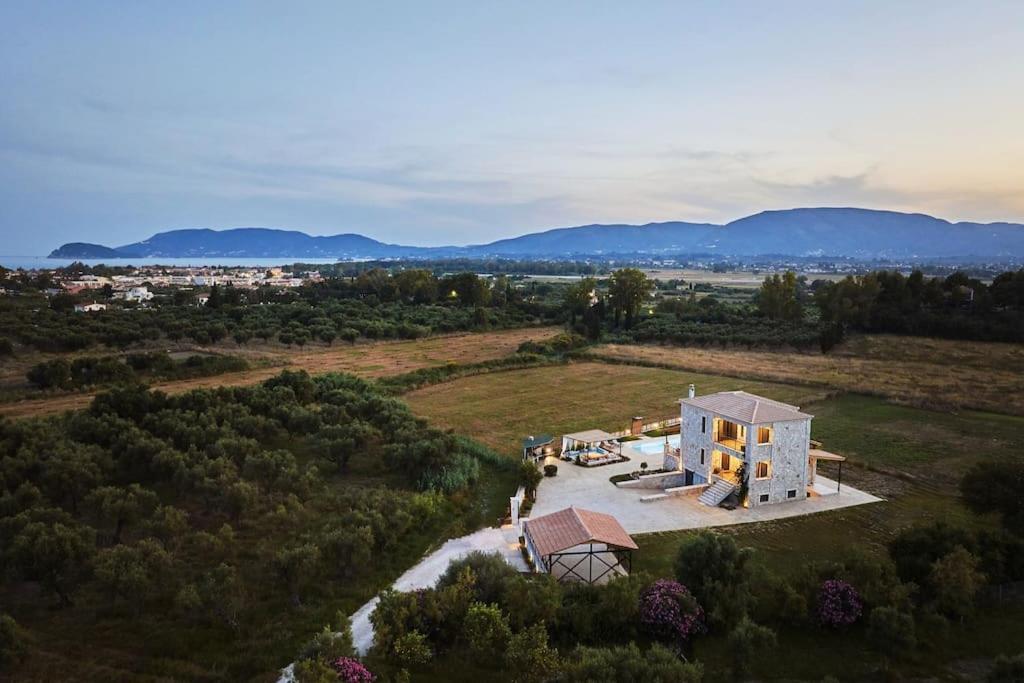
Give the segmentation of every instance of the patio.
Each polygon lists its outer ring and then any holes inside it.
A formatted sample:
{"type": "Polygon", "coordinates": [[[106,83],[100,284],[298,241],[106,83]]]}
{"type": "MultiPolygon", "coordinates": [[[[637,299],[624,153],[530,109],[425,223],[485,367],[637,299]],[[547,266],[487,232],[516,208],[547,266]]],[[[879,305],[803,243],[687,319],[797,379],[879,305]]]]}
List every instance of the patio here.
{"type": "MultiPolygon", "coordinates": [[[[557,476],[544,478],[538,488],[537,500],[531,511],[531,517],[549,514],[570,506],[600,511],[614,516],[629,533],[644,533],[740,524],[787,518],[881,501],[882,499],[844,484],[840,493],[836,494],[837,482],[818,475],[810,498],[779,504],[731,510],[710,507],[698,502],[696,496],[683,495],[671,496],[652,502],[642,502],[641,498],[652,495],[653,490],[620,488],[609,482],[609,476],[637,471],[640,459],[636,446],[656,439],[644,439],[623,444],[623,453],[632,457],[633,461],[616,463],[596,468],[568,466],[554,459],[548,461],[560,465],[557,476]]],[[[661,465],[649,456],[652,469],[661,465]]]]}

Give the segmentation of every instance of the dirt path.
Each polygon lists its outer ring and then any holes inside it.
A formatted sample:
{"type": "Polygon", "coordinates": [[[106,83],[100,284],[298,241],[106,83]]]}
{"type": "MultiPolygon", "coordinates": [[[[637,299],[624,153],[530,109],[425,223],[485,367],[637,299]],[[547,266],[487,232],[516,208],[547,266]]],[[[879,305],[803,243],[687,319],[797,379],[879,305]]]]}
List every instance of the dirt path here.
{"type": "MultiPolygon", "coordinates": [[[[284,369],[305,370],[313,374],[337,371],[349,372],[368,378],[400,374],[426,367],[440,366],[450,363],[473,363],[500,358],[513,353],[523,341],[549,338],[562,330],[556,327],[543,327],[441,336],[412,341],[382,342],[327,347],[322,345],[261,353],[263,360],[276,365],[208,377],[153,383],[153,388],[172,394],[200,388],[250,385],[272,377],[284,369]]],[[[82,408],[90,403],[96,392],[84,392],[0,404],[0,415],[16,418],[46,415],[82,408]]]]}

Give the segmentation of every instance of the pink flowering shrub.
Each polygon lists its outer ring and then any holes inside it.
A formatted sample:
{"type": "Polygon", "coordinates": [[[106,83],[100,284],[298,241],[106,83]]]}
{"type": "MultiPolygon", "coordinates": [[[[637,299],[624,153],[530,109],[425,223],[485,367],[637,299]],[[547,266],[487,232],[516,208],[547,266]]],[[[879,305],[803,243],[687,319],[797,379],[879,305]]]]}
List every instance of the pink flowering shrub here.
{"type": "Polygon", "coordinates": [[[333,662],[332,667],[338,673],[339,681],[346,683],[372,683],[376,677],[357,660],[349,657],[340,657],[333,662]]]}
{"type": "Polygon", "coordinates": [[[862,602],[856,589],[847,582],[835,579],[824,581],[821,587],[818,597],[817,617],[820,624],[835,628],[851,625],[859,619],[862,613],[862,602]]]}
{"type": "Polygon", "coordinates": [[[672,640],[686,640],[705,631],[704,616],[703,610],[684,585],[672,580],[662,579],[655,582],[640,594],[640,620],[643,627],[655,636],[672,640]]]}

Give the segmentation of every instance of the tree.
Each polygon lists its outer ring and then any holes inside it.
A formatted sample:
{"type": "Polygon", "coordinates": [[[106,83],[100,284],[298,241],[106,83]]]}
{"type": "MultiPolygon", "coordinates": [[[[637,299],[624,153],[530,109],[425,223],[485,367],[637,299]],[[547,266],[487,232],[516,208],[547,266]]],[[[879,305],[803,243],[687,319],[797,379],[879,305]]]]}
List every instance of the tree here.
{"type": "Polygon", "coordinates": [[[976,597],[986,578],[978,569],[978,559],[963,547],[959,545],[951,552],[934,563],[929,578],[929,583],[936,597],[936,605],[941,612],[953,617],[959,617],[961,621],[973,612],[976,597]]]}
{"type": "Polygon", "coordinates": [[[566,666],[561,679],[569,683],[619,683],[623,681],[632,681],[648,683],[699,683],[703,678],[703,668],[698,664],[688,663],[667,647],[656,643],[645,652],[632,642],[627,645],[608,648],[578,647],[573,658],[566,666]]]}
{"type": "Polygon", "coordinates": [[[325,562],[335,575],[342,578],[349,578],[370,564],[375,546],[375,540],[371,527],[364,525],[356,527],[347,524],[333,529],[324,536],[319,543],[325,562]]]}
{"type": "Polygon", "coordinates": [[[526,495],[531,498],[535,497],[537,487],[543,479],[543,474],[533,462],[529,461],[521,461],[519,468],[519,484],[524,486],[526,495]]]}
{"type": "Polygon", "coordinates": [[[592,300],[595,295],[597,286],[596,280],[592,277],[586,277],[566,288],[564,294],[563,305],[570,316],[570,326],[575,327],[577,320],[577,316],[584,316],[591,305],[592,300]]]}
{"type": "Polygon", "coordinates": [[[278,577],[287,588],[293,605],[297,606],[301,605],[301,594],[303,590],[317,573],[321,557],[319,548],[311,543],[305,543],[282,549],[275,555],[273,563],[275,571],[278,577]]]}
{"type": "Polygon", "coordinates": [[[544,623],[540,622],[532,625],[513,635],[506,650],[505,663],[512,676],[513,680],[522,683],[542,682],[553,678],[559,670],[559,659],[557,651],[548,645],[548,636],[544,623]]]}
{"type": "Polygon", "coordinates": [[[417,630],[412,630],[397,638],[393,646],[392,655],[403,667],[410,667],[422,665],[430,661],[433,657],[433,652],[425,635],[417,630]]]}
{"type": "Polygon", "coordinates": [[[95,576],[100,587],[108,592],[112,600],[121,598],[133,604],[137,612],[143,603],[166,592],[171,578],[172,557],[156,540],[144,539],[134,546],[120,545],[100,550],[95,559],[95,576]]]}
{"type": "Polygon", "coordinates": [[[802,306],[798,297],[798,284],[794,271],[788,270],[780,277],[778,273],[766,277],[757,295],[758,308],[768,319],[775,320],[800,321],[803,316],[802,306]]]}
{"type": "Polygon", "coordinates": [[[298,475],[297,465],[294,456],[287,450],[280,449],[272,451],[258,451],[247,456],[243,468],[243,472],[247,478],[253,479],[259,483],[266,493],[286,488],[292,484],[298,475]]]}
{"type": "Polygon", "coordinates": [[[80,502],[87,493],[101,480],[102,474],[100,467],[87,449],[63,447],[57,449],[45,460],[40,480],[53,500],[67,503],[73,513],[77,514],[80,502]]]}
{"type": "Polygon", "coordinates": [[[769,628],[756,624],[747,617],[743,617],[736,626],[729,634],[728,639],[729,647],[732,657],[732,666],[734,674],[737,679],[744,677],[749,674],[753,663],[760,655],[765,654],[776,646],[777,640],[775,632],[769,628]]]}
{"type": "Polygon", "coordinates": [[[73,527],[61,522],[45,522],[37,521],[28,523],[15,535],[11,544],[9,560],[10,564],[24,579],[38,582],[44,591],[57,593],[62,605],[72,605],[71,595],[87,573],[89,563],[94,551],[93,531],[87,527],[73,527]]]}
{"type": "Polygon", "coordinates": [[[128,526],[137,522],[156,508],[158,499],[155,493],[137,484],[132,484],[126,487],[104,486],[96,489],[89,495],[88,500],[99,516],[113,526],[113,544],[120,544],[123,530],[128,526]]]}
{"type": "Polygon", "coordinates": [[[703,531],[686,539],[680,547],[676,558],[675,571],[677,580],[689,588],[702,606],[713,625],[720,626],[736,623],[747,614],[752,602],[752,597],[749,582],[749,561],[752,551],[748,549],[740,549],[732,537],[703,531]]]}
{"type": "Polygon", "coordinates": [[[625,317],[625,328],[630,329],[634,322],[640,307],[644,304],[653,288],[653,284],[641,270],[634,268],[625,268],[613,272],[609,280],[609,296],[611,300],[617,326],[622,313],[625,317]]]}
{"type": "Polygon", "coordinates": [[[1019,494],[1024,487],[1024,462],[1014,461],[998,462],[977,463],[965,474],[960,483],[960,491],[966,505],[973,511],[980,514],[996,512],[1001,515],[1004,526],[1009,530],[1024,536],[1024,498],[1019,494]]]}
{"type": "Polygon", "coordinates": [[[24,638],[18,625],[13,618],[6,614],[0,614],[0,671],[8,670],[12,668],[22,660],[26,653],[24,638]]]}
{"type": "Polygon", "coordinates": [[[499,607],[495,604],[485,604],[477,602],[470,605],[463,623],[463,630],[462,637],[471,655],[481,664],[493,661],[504,653],[511,635],[511,631],[507,619],[499,607]]]}
{"type": "Polygon", "coordinates": [[[887,657],[898,657],[915,649],[916,645],[915,623],[912,616],[893,607],[884,606],[873,609],[869,616],[867,634],[868,642],[873,648],[887,657]]]}

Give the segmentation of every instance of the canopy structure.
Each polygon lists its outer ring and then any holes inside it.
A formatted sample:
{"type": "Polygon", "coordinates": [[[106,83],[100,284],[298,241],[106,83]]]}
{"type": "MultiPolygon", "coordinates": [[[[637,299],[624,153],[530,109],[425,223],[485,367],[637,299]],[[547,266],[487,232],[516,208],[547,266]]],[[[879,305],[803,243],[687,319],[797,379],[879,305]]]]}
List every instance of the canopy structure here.
{"type": "Polygon", "coordinates": [[[523,456],[524,460],[537,458],[547,456],[553,452],[551,445],[554,440],[553,436],[546,434],[528,436],[522,440],[523,456]]]}
{"type": "Polygon", "coordinates": [[[819,460],[838,462],[839,464],[837,483],[837,492],[841,489],[842,464],[846,459],[846,457],[817,448],[810,448],[808,452],[809,462],[809,467],[808,486],[814,487],[815,478],[817,471],[817,464],[819,460]]]}
{"type": "Polygon", "coordinates": [[[593,584],[601,582],[616,575],[627,575],[631,569],[632,551],[639,547],[613,516],[605,514],[572,507],[524,522],[523,529],[527,550],[537,565],[560,581],[580,581],[593,584]]]}
{"type": "Polygon", "coordinates": [[[562,437],[563,442],[567,440],[584,444],[590,445],[612,440],[614,438],[613,435],[605,431],[597,429],[593,429],[575,433],[567,434],[562,437]]]}

